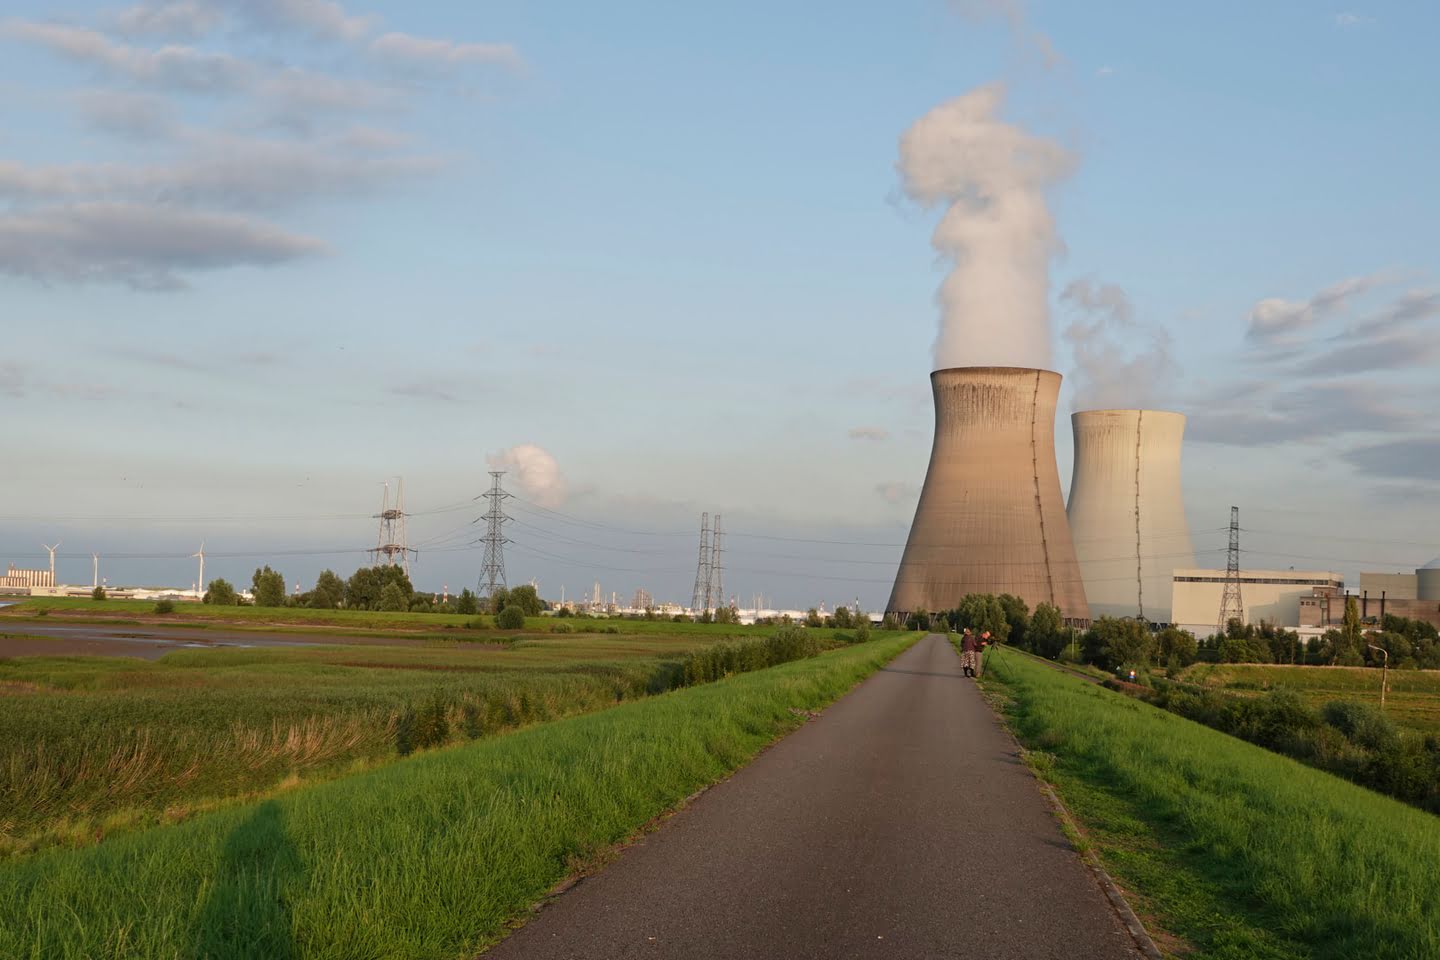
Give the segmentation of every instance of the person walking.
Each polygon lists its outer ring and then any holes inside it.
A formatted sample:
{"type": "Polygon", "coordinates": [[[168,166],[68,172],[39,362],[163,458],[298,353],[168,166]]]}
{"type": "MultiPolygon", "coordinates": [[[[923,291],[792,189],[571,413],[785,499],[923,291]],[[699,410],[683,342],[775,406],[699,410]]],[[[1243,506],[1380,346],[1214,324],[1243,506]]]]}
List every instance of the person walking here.
{"type": "Polygon", "coordinates": [[[963,631],[961,646],[962,655],[961,662],[963,674],[968,677],[978,677],[979,663],[980,640],[968,626],[963,631]]]}

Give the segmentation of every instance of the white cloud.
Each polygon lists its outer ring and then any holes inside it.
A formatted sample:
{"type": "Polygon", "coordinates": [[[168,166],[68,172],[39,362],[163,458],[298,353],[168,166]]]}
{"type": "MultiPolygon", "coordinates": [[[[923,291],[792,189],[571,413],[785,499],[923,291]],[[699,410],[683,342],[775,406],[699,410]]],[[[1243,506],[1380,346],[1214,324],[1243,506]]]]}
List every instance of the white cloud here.
{"type": "Polygon", "coordinates": [[[101,131],[126,138],[151,142],[169,137],[177,130],[176,111],[167,99],[154,95],[115,90],[94,89],[80,92],[73,97],[80,112],[91,126],[101,131]]]}
{"type": "Polygon", "coordinates": [[[390,60],[422,65],[491,64],[518,70],[524,65],[517,50],[511,44],[495,43],[459,43],[447,40],[423,38],[392,31],[377,38],[371,42],[371,51],[390,60]]]}
{"type": "Polygon", "coordinates": [[[1260,300],[1252,307],[1247,339],[1265,344],[1278,345],[1295,342],[1297,336],[1314,325],[1318,321],[1343,309],[1353,300],[1383,281],[1384,274],[1373,274],[1347,278],[1320,291],[1304,302],[1272,297],[1260,300]]]}
{"type": "Polygon", "coordinates": [[[170,0],[170,2],[142,3],[122,11],[112,19],[116,30],[124,35],[137,37],[152,36],[192,39],[202,36],[217,26],[224,18],[223,11],[213,4],[191,0],[170,0]]]}
{"type": "Polygon", "coordinates": [[[513,474],[519,488],[529,500],[542,507],[557,508],[563,505],[568,497],[569,487],[554,456],[540,446],[532,444],[521,444],[488,456],[487,462],[492,470],[504,470],[513,474]]]}
{"type": "Polygon", "coordinates": [[[1341,12],[1333,15],[1333,21],[1335,25],[1341,28],[1353,28],[1371,24],[1375,22],[1374,18],[1352,12],[1341,12]]]}

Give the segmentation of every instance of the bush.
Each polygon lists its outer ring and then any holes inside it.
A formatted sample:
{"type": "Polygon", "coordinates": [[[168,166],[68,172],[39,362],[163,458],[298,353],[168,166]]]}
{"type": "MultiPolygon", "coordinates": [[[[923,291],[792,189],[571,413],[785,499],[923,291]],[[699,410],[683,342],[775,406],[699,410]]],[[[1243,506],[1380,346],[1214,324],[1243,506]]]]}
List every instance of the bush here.
{"type": "Polygon", "coordinates": [[[549,632],[553,634],[570,634],[574,632],[574,628],[571,624],[564,622],[559,622],[550,624],[549,632]]]}
{"type": "Polygon", "coordinates": [[[174,604],[171,600],[165,599],[161,599],[156,602],[154,606],[154,614],[169,614],[174,612],[174,604]]]}
{"type": "Polygon", "coordinates": [[[495,617],[495,623],[498,628],[508,630],[523,629],[525,625],[525,613],[523,608],[517,605],[512,604],[503,608],[495,617]]]}
{"type": "Polygon", "coordinates": [[[95,586],[91,594],[91,599],[95,601],[103,601],[107,599],[107,594],[105,588],[102,586],[95,586]]]}
{"type": "Polygon", "coordinates": [[[1371,750],[1383,750],[1395,744],[1399,737],[1396,726],[1376,705],[1352,701],[1332,701],[1322,709],[1325,722],[1338,729],[1349,739],[1359,745],[1371,750]]]}
{"type": "Polygon", "coordinates": [[[437,694],[426,703],[416,715],[414,740],[416,748],[428,748],[442,745],[449,737],[449,725],[445,701],[437,694]]]}

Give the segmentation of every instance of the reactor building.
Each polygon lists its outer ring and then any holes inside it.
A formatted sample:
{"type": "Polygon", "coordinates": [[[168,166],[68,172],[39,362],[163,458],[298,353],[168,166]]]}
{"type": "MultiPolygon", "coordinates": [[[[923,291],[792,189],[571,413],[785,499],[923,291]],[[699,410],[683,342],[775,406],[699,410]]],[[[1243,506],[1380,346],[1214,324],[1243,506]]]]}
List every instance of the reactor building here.
{"type": "Polygon", "coordinates": [[[1186,417],[1179,413],[1155,410],[1109,409],[1073,413],[1074,461],[1067,516],[1091,611],[1095,616],[1136,617],[1162,623],[1172,622],[1172,589],[1174,570],[1194,567],[1194,553],[1184,509],[1181,481],[1181,453],[1186,417]]]}
{"type": "Polygon", "coordinates": [[[1061,376],[1053,371],[1011,367],[963,367],[935,370],[931,375],[935,409],[935,431],[929,467],[886,611],[903,614],[953,609],[970,593],[1011,594],[1022,598],[1032,610],[1041,602],[1057,605],[1066,620],[1089,621],[1090,612],[1061,493],[1054,444],[1054,423],[1061,376]]]}

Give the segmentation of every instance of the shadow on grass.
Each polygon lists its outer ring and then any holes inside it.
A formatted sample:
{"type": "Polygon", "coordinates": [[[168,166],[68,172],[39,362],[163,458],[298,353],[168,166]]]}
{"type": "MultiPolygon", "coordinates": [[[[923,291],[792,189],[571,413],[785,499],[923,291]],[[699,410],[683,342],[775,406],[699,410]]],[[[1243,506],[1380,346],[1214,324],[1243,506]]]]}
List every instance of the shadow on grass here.
{"type": "Polygon", "coordinates": [[[237,960],[263,957],[269,960],[293,960],[298,954],[286,891],[290,881],[302,870],[301,858],[285,833],[281,808],[273,801],[262,804],[255,813],[234,829],[226,840],[214,880],[195,924],[192,956],[206,960],[237,960]]]}

